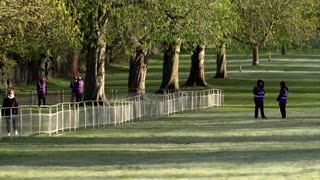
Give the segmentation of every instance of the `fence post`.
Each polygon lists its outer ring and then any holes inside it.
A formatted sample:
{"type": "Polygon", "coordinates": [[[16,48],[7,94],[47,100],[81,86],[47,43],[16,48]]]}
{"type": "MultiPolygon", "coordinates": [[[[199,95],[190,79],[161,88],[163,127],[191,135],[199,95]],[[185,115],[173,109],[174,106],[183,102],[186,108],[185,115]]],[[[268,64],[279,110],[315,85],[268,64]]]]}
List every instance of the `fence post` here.
{"type": "Polygon", "coordinates": [[[69,105],[69,133],[71,131],[71,127],[72,117],[72,110],[71,103],[72,103],[74,102],[70,102],[69,105]]]}
{"type": "Polygon", "coordinates": [[[21,112],[19,113],[20,117],[20,132],[19,136],[21,137],[23,132],[23,126],[22,122],[23,124],[22,117],[22,109],[20,108],[17,110],[21,112]]]}
{"type": "Polygon", "coordinates": [[[75,103],[77,104],[74,104],[74,129],[76,132],[77,128],[77,122],[79,122],[79,113],[78,115],[79,111],[79,103],[75,103]]]}
{"type": "Polygon", "coordinates": [[[62,103],[62,108],[61,106],[62,113],[61,117],[62,115],[61,124],[62,133],[64,133],[64,112],[65,114],[64,109],[64,105],[66,104],[62,103]]]}
{"type": "Polygon", "coordinates": [[[85,128],[84,126],[85,130],[87,126],[87,115],[86,104],[88,103],[84,102],[83,101],[84,107],[83,105],[84,109],[84,124],[85,128]]]}
{"type": "Polygon", "coordinates": [[[33,127],[32,128],[33,124],[32,113],[32,107],[30,104],[29,108],[29,112],[30,124],[30,134],[29,135],[31,136],[33,132],[32,133],[33,127]]]}
{"type": "Polygon", "coordinates": [[[56,134],[58,134],[59,128],[59,122],[58,124],[59,116],[59,112],[58,114],[59,110],[58,105],[56,105],[56,134]]]}
{"type": "Polygon", "coordinates": [[[65,101],[64,93],[65,94],[64,89],[63,88],[62,93],[62,103],[66,102],[65,101]]]}
{"type": "Polygon", "coordinates": [[[12,140],[13,134],[13,119],[12,108],[10,108],[10,140],[12,140]]]}
{"type": "Polygon", "coordinates": [[[39,135],[41,131],[41,119],[42,121],[41,116],[41,109],[39,105],[38,109],[39,121],[39,135]]]}
{"type": "Polygon", "coordinates": [[[49,133],[49,136],[51,136],[51,129],[52,123],[51,125],[52,121],[52,108],[53,107],[49,106],[49,125],[48,129],[49,133]]]}

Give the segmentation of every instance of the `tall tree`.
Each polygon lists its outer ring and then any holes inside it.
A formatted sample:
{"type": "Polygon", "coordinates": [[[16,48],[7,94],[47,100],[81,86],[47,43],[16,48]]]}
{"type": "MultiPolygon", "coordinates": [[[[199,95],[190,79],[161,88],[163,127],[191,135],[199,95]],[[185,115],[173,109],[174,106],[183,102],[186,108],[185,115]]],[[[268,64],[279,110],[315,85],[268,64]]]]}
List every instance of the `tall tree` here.
{"type": "Polygon", "coordinates": [[[66,51],[66,47],[77,46],[77,27],[66,9],[63,1],[55,0],[27,0],[23,1],[13,0],[8,1],[0,1],[0,8],[0,65],[1,63],[0,71],[8,80],[13,74],[12,68],[16,66],[21,69],[15,71],[15,77],[26,77],[18,74],[23,69],[24,72],[37,73],[39,69],[36,71],[28,71],[28,64],[32,67],[39,64],[38,61],[51,59],[63,55],[66,51]]]}
{"type": "Polygon", "coordinates": [[[195,61],[194,57],[205,57],[204,51],[198,51],[197,48],[205,46],[209,48],[217,49],[217,63],[216,74],[215,78],[227,78],[226,69],[226,60],[225,49],[224,50],[225,44],[229,44],[231,41],[230,37],[228,36],[236,26],[236,17],[233,11],[233,4],[230,3],[230,0],[218,0],[220,1],[213,0],[209,0],[201,4],[202,6],[198,7],[194,15],[191,17],[195,19],[192,27],[190,27],[194,33],[192,45],[196,45],[195,51],[193,51],[191,59],[192,60],[189,77],[185,86],[206,86],[207,84],[204,76],[199,76],[199,78],[192,78],[196,74],[205,74],[204,71],[205,71],[204,66],[196,64],[203,64],[204,59],[199,58],[197,63],[195,61]]]}
{"type": "Polygon", "coordinates": [[[234,39],[251,47],[253,54],[253,60],[252,64],[255,65],[259,64],[259,47],[267,46],[269,44],[279,45],[280,42],[291,41],[294,39],[299,39],[305,35],[305,33],[300,34],[296,33],[309,29],[311,20],[313,16],[306,16],[307,12],[314,11],[314,5],[315,1],[305,0],[274,0],[266,1],[244,0],[239,1],[233,1],[237,8],[236,11],[240,20],[240,22],[233,37],[234,39]],[[296,36],[292,36],[294,33],[296,36]]]}
{"type": "Polygon", "coordinates": [[[105,64],[107,37],[106,31],[109,18],[113,8],[117,7],[121,2],[112,1],[104,0],[89,0],[91,1],[83,0],[71,0],[73,1],[68,1],[68,5],[77,21],[80,25],[83,38],[83,46],[82,53],[85,58],[86,62],[85,87],[84,94],[84,100],[106,100],[105,91],[105,64]]]}
{"type": "Polygon", "coordinates": [[[220,49],[217,53],[216,62],[217,60],[216,65],[216,73],[215,78],[227,78],[227,67],[226,62],[227,64],[226,59],[226,49],[224,43],[220,48],[220,49]]]}
{"type": "Polygon", "coordinates": [[[160,35],[159,27],[161,26],[161,22],[160,22],[156,12],[156,8],[158,5],[158,1],[144,1],[132,0],[126,2],[125,6],[117,9],[116,13],[114,13],[118,15],[112,18],[112,27],[117,29],[117,33],[115,36],[118,44],[112,44],[114,45],[113,49],[120,51],[124,54],[128,55],[130,63],[129,69],[128,84],[128,91],[130,95],[143,94],[145,93],[145,84],[147,72],[148,62],[150,51],[152,44],[156,44],[160,35]]]}
{"type": "Polygon", "coordinates": [[[191,65],[190,74],[188,79],[184,85],[185,86],[189,87],[196,86],[207,86],[207,83],[205,79],[204,68],[204,62],[205,48],[201,46],[197,46],[197,47],[193,52],[191,59],[192,64],[191,65]]]}

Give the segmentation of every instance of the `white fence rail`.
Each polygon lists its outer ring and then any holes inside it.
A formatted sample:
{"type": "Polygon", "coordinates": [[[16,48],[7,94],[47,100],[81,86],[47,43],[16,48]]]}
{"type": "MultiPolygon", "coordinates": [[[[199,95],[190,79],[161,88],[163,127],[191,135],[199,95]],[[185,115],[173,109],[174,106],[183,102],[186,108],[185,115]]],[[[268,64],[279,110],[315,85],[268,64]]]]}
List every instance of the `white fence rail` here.
{"type": "MultiPolygon", "coordinates": [[[[9,136],[11,138],[16,135],[13,127],[14,122],[19,136],[27,136],[37,134],[49,134],[47,135],[62,133],[65,131],[75,131],[79,128],[98,128],[102,126],[113,125],[119,125],[136,120],[164,116],[169,116],[181,112],[206,108],[211,108],[223,106],[224,101],[224,95],[222,90],[214,89],[202,91],[190,91],[161,95],[156,94],[130,97],[122,100],[96,101],[87,101],[80,103],[61,103],[50,106],[46,106],[24,105],[19,107],[19,114],[10,116],[0,116],[0,140],[4,137],[9,136]],[[8,133],[7,128],[9,128],[10,136],[8,133]]],[[[5,109],[2,107],[1,112],[5,109]]]]}

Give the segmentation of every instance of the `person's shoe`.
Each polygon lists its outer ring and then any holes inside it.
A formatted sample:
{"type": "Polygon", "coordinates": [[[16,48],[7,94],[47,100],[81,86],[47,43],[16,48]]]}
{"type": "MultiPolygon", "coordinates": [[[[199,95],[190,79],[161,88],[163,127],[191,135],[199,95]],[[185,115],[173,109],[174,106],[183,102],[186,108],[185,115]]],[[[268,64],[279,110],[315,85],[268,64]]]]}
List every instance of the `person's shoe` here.
{"type": "Polygon", "coordinates": [[[10,136],[11,135],[9,131],[8,136],[10,136]]]}
{"type": "Polygon", "coordinates": [[[269,119],[266,117],[262,117],[262,119],[269,119]]]}
{"type": "Polygon", "coordinates": [[[18,135],[18,131],[16,129],[15,134],[16,135],[18,135]]]}

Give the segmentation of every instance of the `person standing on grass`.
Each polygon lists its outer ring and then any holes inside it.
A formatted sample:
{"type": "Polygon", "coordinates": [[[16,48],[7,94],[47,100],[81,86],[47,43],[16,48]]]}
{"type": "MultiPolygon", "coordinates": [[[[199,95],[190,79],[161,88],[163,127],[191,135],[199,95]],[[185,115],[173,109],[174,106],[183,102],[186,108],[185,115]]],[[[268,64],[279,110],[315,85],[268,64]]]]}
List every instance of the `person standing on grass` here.
{"type": "Polygon", "coordinates": [[[73,102],[76,97],[76,93],[77,89],[76,87],[77,81],[77,76],[74,76],[73,80],[70,82],[71,94],[71,102],[73,102]]]}
{"type": "Polygon", "coordinates": [[[258,80],[256,85],[253,90],[255,106],[255,110],[254,114],[255,118],[258,118],[258,112],[260,108],[260,113],[262,118],[266,118],[265,114],[264,113],[264,97],[265,93],[264,86],[264,81],[262,80],[258,80]]]}
{"type": "Polygon", "coordinates": [[[83,95],[84,83],[80,75],[78,76],[77,76],[76,91],[76,102],[80,102],[83,101],[83,95]]]}
{"type": "Polygon", "coordinates": [[[279,94],[277,98],[278,103],[279,101],[280,112],[282,116],[283,119],[286,118],[286,107],[288,95],[288,87],[287,89],[286,85],[284,81],[281,81],[280,84],[280,90],[279,94]]]}
{"type": "Polygon", "coordinates": [[[8,97],[4,98],[2,107],[1,112],[2,115],[6,121],[7,127],[8,136],[10,136],[14,131],[15,135],[18,135],[18,132],[16,128],[16,123],[17,119],[16,115],[18,115],[18,106],[19,106],[17,98],[15,96],[14,91],[13,89],[9,89],[7,92],[7,96],[8,97]],[[12,123],[11,121],[12,118],[12,123]]]}
{"type": "Polygon", "coordinates": [[[42,77],[38,82],[37,84],[37,88],[38,102],[39,107],[41,104],[41,100],[43,100],[43,105],[46,105],[46,99],[47,91],[47,87],[46,83],[45,78],[42,77]]]}

